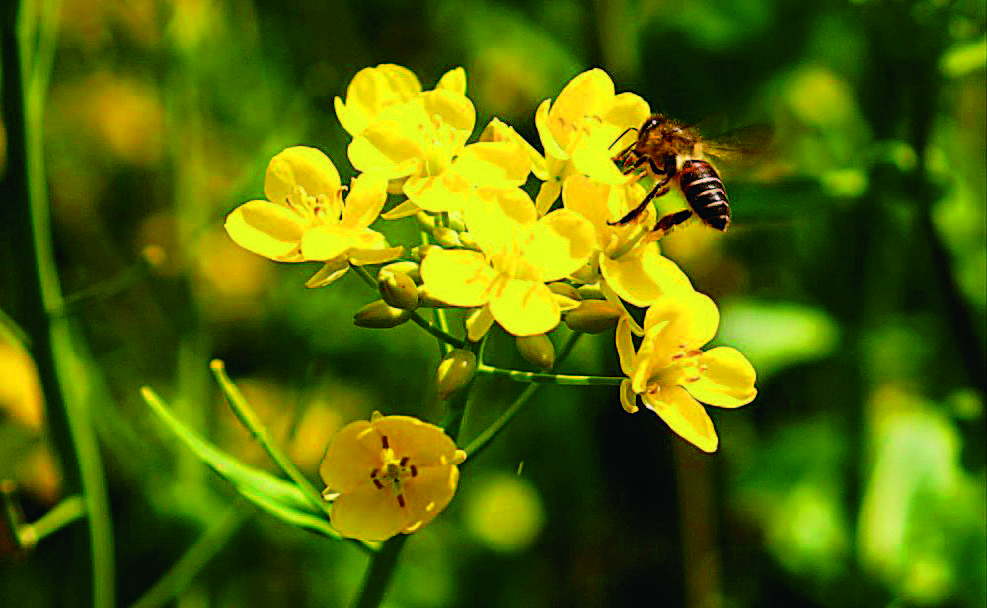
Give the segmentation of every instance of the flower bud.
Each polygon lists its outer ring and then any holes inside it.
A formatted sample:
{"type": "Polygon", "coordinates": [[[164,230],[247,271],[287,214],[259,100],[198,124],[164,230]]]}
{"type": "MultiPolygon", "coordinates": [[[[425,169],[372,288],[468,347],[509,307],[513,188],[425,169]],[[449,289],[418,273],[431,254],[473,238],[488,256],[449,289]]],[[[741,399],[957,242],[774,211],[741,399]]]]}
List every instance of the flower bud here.
{"type": "Polygon", "coordinates": [[[411,254],[414,260],[420,263],[427,255],[430,249],[432,249],[436,245],[426,244],[414,247],[411,251],[411,254]]]}
{"type": "Polygon", "coordinates": [[[606,300],[583,300],[578,307],[565,315],[565,323],[574,331],[589,333],[599,333],[610,329],[616,326],[623,311],[606,300]]]}
{"type": "Polygon", "coordinates": [[[469,232],[461,232],[458,236],[461,243],[464,248],[476,251],[481,251],[480,247],[473,237],[471,236],[469,232]]]}
{"type": "Polygon", "coordinates": [[[358,311],[354,316],[354,322],[357,326],[369,328],[381,328],[383,329],[395,327],[407,321],[411,315],[411,311],[389,306],[384,300],[378,300],[368,304],[358,311]]]}
{"type": "Polygon", "coordinates": [[[604,300],[605,297],[598,283],[580,286],[578,290],[582,300],[604,300]]]}
{"type": "Polygon", "coordinates": [[[421,284],[420,267],[417,262],[409,261],[398,261],[383,266],[378,274],[378,278],[380,278],[380,274],[387,271],[404,274],[410,278],[417,284],[421,284]]]}
{"type": "Polygon", "coordinates": [[[554,364],[555,354],[554,347],[550,339],[544,333],[532,336],[521,336],[516,338],[516,344],[518,351],[524,359],[542,370],[549,371],[553,368],[554,364]]]}
{"type": "Polygon", "coordinates": [[[454,349],[443,358],[439,364],[437,372],[437,389],[439,398],[444,400],[457,391],[463,388],[470,382],[474,375],[477,363],[475,354],[467,350],[459,349],[454,349]]]}
{"type": "Polygon", "coordinates": [[[440,226],[432,230],[432,235],[438,245],[444,248],[461,248],[463,245],[457,233],[452,229],[440,226]]]}
{"type": "Polygon", "coordinates": [[[418,304],[418,290],[414,281],[403,273],[383,270],[378,274],[378,287],[384,302],[393,307],[408,310],[414,310],[418,304]]]}
{"type": "Polygon", "coordinates": [[[426,231],[430,231],[434,229],[436,225],[435,217],[431,214],[425,211],[420,211],[416,216],[416,218],[419,223],[426,231]]]}
{"type": "Polygon", "coordinates": [[[577,289],[569,284],[562,282],[554,282],[548,284],[549,289],[555,293],[563,296],[572,300],[579,301],[582,299],[577,289]]]}

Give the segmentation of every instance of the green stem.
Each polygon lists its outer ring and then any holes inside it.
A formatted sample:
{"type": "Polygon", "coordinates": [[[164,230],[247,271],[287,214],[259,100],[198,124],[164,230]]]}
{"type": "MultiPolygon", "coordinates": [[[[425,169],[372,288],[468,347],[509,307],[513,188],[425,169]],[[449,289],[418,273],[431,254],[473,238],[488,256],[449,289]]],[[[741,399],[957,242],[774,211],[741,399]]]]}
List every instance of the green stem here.
{"type": "Polygon", "coordinates": [[[96,608],[113,607],[115,590],[111,522],[99,450],[89,411],[82,396],[72,390],[77,384],[70,366],[77,358],[67,319],[50,316],[50,312],[61,308],[63,303],[52,244],[42,142],[42,121],[47,78],[52,58],[57,19],[50,14],[53,3],[43,7],[46,18],[38,19],[39,46],[29,73],[25,41],[18,36],[18,26],[35,25],[20,21],[19,2],[4,3],[0,20],[0,54],[2,58],[2,94],[3,120],[7,134],[7,170],[4,180],[6,198],[3,222],[14,228],[10,234],[11,246],[25,275],[18,295],[22,313],[22,326],[29,337],[46,405],[47,418],[52,438],[63,465],[64,487],[69,494],[82,496],[87,514],[91,573],[91,602],[96,608]]]}
{"type": "Polygon", "coordinates": [[[251,515],[242,511],[238,504],[228,508],[218,517],[213,520],[209,528],[205,530],[195,542],[177,562],[146,592],[133,604],[131,608],[157,608],[169,603],[191,584],[196,575],[224,548],[240,527],[251,515]]]}
{"type": "Polygon", "coordinates": [[[537,372],[529,372],[517,370],[504,369],[481,364],[477,366],[477,373],[508,378],[515,382],[530,383],[547,383],[565,385],[591,386],[598,385],[618,385],[627,378],[622,377],[571,375],[537,372]]]}
{"type": "MultiPolygon", "coordinates": [[[[441,341],[456,348],[465,348],[467,345],[466,341],[451,335],[426,320],[415,311],[410,311],[410,320],[441,341]]],[[[351,264],[351,268],[369,285],[376,290],[377,288],[377,283],[363,267],[351,264]]]]}
{"type": "Polygon", "coordinates": [[[49,535],[78,520],[86,515],[85,500],[79,496],[71,496],[64,499],[57,505],[32,524],[25,524],[19,527],[18,534],[21,540],[21,545],[25,547],[32,547],[49,535]]]}
{"type": "Polygon", "coordinates": [[[397,559],[409,535],[399,534],[387,541],[382,545],[380,550],[372,559],[354,606],[358,608],[375,608],[379,605],[388,586],[397,563],[397,559]]]}
{"type": "MultiPolygon", "coordinates": [[[[518,414],[540,388],[540,384],[533,383],[525,389],[505,411],[485,430],[463,449],[469,457],[464,464],[470,463],[474,457],[485,449],[490,443],[518,414]]],[[[563,362],[571,353],[582,334],[577,332],[573,332],[559,353],[558,363],[563,362]]]]}
{"type": "Polygon", "coordinates": [[[330,509],[327,503],[313,485],[285,454],[272,442],[265,428],[242,394],[226,373],[224,363],[217,359],[210,362],[210,368],[221,387],[233,411],[243,426],[248,429],[255,440],[259,442],[271,458],[281,469],[299,488],[312,504],[328,515],[330,509]]]}

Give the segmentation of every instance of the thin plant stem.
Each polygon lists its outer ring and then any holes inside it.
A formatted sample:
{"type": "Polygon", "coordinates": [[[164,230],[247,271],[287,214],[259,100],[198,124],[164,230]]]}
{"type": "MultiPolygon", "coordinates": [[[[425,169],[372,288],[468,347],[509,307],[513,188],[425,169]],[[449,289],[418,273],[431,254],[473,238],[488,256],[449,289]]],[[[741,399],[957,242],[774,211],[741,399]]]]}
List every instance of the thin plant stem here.
{"type": "Polygon", "coordinates": [[[20,296],[22,307],[22,326],[29,337],[43,393],[51,436],[62,461],[65,491],[82,497],[87,515],[91,576],[90,588],[92,605],[96,608],[110,608],[115,602],[112,529],[101,460],[90,412],[82,395],[77,392],[70,363],[76,356],[68,320],[50,315],[64,306],[51,239],[50,220],[43,155],[42,118],[57,29],[57,5],[48,2],[42,6],[42,17],[27,13],[24,5],[14,1],[5,3],[0,14],[0,54],[2,58],[2,92],[3,120],[7,134],[7,170],[4,181],[9,213],[5,220],[15,227],[12,233],[13,249],[26,272],[20,296]],[[28,43],[18,34],[36,26],[38,46],[33,56],[28,51],[28,43]]]}
{"type": "MultiPolygon", "coordinates": [[[[474,457],[482,451],[513,420],[539,389],[541,385],[533,383],[525,389],[505,411],[485,430],[463,449],[469,457],[464,464],[470,463],[474,457]]],[[[558,363],[563,362],[571,353],[582,334],[578,332],[573,332],[559,353],[558,363]]]]}
{"type": "Polygon", "coordinates": [[[65,498],[61,502],[32,524],[25,524],[19,527],[18,532],[22,546],[28,547],[33,546],[48,536],[84,517],[86,513],[85,500],[78,495],[65,498]]]}
{"type": "Polygon", "coordinates": [[[157,608],[165,605],[172,601],[188,587],[194,579],[229,542],[240,528],[252,514],[243,510],[239,503],[229,507],[212,521],[210,525],[189,548],[181,558],[162,576],[130,608],[157,608]]]}
{"type": "Polygon", "coordinates": [[[328,505],[321,495],[304,475],[270,438],[267,431],[242,394],[226,373],[224,363],[217,359],[210,362],[210,368],[223,391],[228,403],[241,423],[261,445],[270,457],[279,467],[299,488],[312,504],[321,510],[328,516],[330,510],[328,505]]]}
{"type": "Polygon", "coordinates": [[[397,559],[409,535],[404,534],[399,534],[384,543],[379,551],[372,559],[354,606],[358,608],[376,608],[380,603],[388,587],[397,563],[397,559]]]}
{"type": "Polygon", "coordinates": [[[530,383],[541,383],[584,386],[605,385],[618,385],[627,378],[621,377],[574,375],[558,374],[542,372],[530,372],[506,369],[485,365],[477,365],[477,373],[508,378],[515,382],[530,383]]]}
{"type": "MultiPolygon", "coordinates": [[[[466,341],[451,335],[422,317],[415,311],[410,311],[410,320],[441,341],[456,348],[465,348],[467,345],[466,341]]],[[[377,288],[377,283],[363,267],[351,264],[351,268],[369,285],[376,290],[377,288]]]]}

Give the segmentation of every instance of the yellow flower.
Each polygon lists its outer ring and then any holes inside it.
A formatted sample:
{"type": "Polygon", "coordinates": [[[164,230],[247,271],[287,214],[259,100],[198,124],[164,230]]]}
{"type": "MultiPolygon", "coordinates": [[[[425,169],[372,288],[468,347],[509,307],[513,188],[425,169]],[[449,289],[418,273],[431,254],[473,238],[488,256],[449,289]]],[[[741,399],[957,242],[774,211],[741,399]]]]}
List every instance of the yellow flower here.
{"type": "Polygon", "coordinates": [[[545,152],[547,178],[536,199],[538,209],[542,214],[550,208],[561,192],[563,183],[569,175],[580,172],[610,184],[621,184],[629,182],[609,159],[616,153],[609,150],[614,140],[630,127],[639,128],[650,114],[650,108],[645,100],[633,93],[616,94],[612,80],[603,70],[593,69],[578,75],[565,86],[553,104],[550,99],[543,102],[536,111],[536,125],[545,152]]]}
{"type": "Polygon", "coordinates": [[[344,537],[373,541],[383,541],[399,533],[412,533],[427,524],[448,505],[457,487],[459,472],[457,466],[465,460],[466,454],[438,427],[408,416],[383,416],[375,412],[370,421],[355,421],[343,428],[332,440],[320,468],[320,475],[328,487],[325,494],[333,500],[330,517],[333,527],[344,537]]]}
{"type": "Polygon", "coordinates": [[[636,306],[647,307],[665,293],[678,290],[693,290],[690,281],[675,263],[661,255],[657,241],[649,236],[655,223],[655,211],[651,205],[645,211],[642,220],[623,226],[615,226],[608,223],[612,218],[622,216],[644,197],[644,189],[639,185],[611,186],[580,174],[573,174],[565,180],[562,194],[565,208],[577,212],[588,220],[595,228],[598,254],[598,266],[606,283],[624,300],[636,306]]]}
{"type": "Polygon", "coordinates": [[[533,160],[514,138],[499,140],[491,138],[466,147],[475,124],[475,107],[465,95],[465,71],[460,67],[443,76],[435,90],[422,92],[417,80],[411,72],[399,66],[384,65],[360,71],[349,86],[345,103],[336,98],[336,110],[342,124],[354,137],[348,148],[348,156],[354,167],[363,172],[376,172],[390,180],[390,192],[405,194],[410,201],[388,212],[384,217],[391,219],[412,215],[421,209],[432,212],[457,211],[464,207],[474,187],[486,185],[518,186],[527,179],[533,160]]]}
{"type": "Polygon", "coordinates": [[[230,237],[243,248],[273,260],[282,262],[325,261],[326,265],[306,284],[311,287],[326,285],[345,273],[350,264],[380,263],[399,257],[402,247],[389,248],[383,235],[368,227],[378,216],[386,198],[386,180],[378,176],[367,174],[354,178],[344,204],[339,174],[330,159],[318,149],[298,146],[286,149],[274,157],[269,164],[265,180],[265,193],[269,200],[256,200],[240,205],[226,218],[225,227],[230,237]]]}
{"type": "Polygon", "coordinates": [[[750,403],[756,395],[754,369],[744,356],[734,348],[718,347],[705,352],[698,349],[712,339],[718,327],[719,313],[711,298],[696,292],[684,292],[661,298],[647,310],[644,325],[644,336],[639,350],[635,353],[631,335],[631,320],[625,316],[618,324],[617,345],[621,366],[628,378],[620,386],[620,395],[623,408],[632,414],[638,410],[636,401],[639,394],[647,407],[663,419],[677,434],[706,452],[717,450],[718,440],[712,422],[700,402],[720,407],[733,408],[750,403]]]}
{"type": "Polygon", "coordinates": [[[557,210],[539,219],[529,195],[519,189],[477,188],[474,201],[464,210],[464,219],[470,235],[482,251],[434,249],[430,251],[421,266],[421,275],[429,294],[456,307],[484,307],[470,328],[469,336],[472,341],[481,337],[495,320],[508,332],[518,337],[547,333],[559,323],[563,306],[575,306],[575,302],[554,293],[544,283],[565,278],[584,264],[593,249],[594,235],[592,226],[577,213],[567,210],[557,210]]]}

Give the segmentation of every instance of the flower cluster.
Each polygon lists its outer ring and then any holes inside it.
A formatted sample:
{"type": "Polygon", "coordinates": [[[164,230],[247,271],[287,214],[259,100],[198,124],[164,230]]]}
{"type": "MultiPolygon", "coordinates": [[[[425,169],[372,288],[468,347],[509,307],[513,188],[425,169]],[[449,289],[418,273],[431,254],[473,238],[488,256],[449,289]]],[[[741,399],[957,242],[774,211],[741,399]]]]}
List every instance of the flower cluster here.
{"type": "MultiPolygon", "coordinates": [[[[706,452],[716,450],[718,439],[703,404],[734,408],[751,402],[756,394],[754,369],[738,351],[723,347],[700,351],[716,332],[720,316],[713,300],[696,291],[679,266],[661,254],[656,214],[650,206],[632,222],[616,223],[646,197],[638,174],[625,174],[614,162],[611,147],[652,115],[647,101],[632,93],[617,94],[610,76],[597,68],[578,75],[553,99],[542,101],[533,117],[542,153],[507,124],[494,118],[471,144],[477,114],[467,94],[463,68],[448,71],[432,90],[424,90],[414,72],[393,64],[361,69],[335,104],[337,118],[351,137],[346,156],[358,172],[346,195],[331,159],[313,148],[291,147],[271,159],[265,184],[266,199],[243,203],[228,216],[225,227],[233,240],[250,251],[280,262],[319,261],[325,263],[306,286],[327,286],[353,266],[384,264],[377,274],[381,298],[356,314],[357,325],[390,328],[412,318],[418,308],[462,309],[459,343],[478,343],[496,324],[526,346],[552,344],[545,336],[563,322],[573,331],[598,332],[616,327],[616,345],[624,374],[619,397],[626,411],[637,412],[637,397],[679,435],[706,452]],[[370,225],[379,218],[389,222],[413,217],[428,244],[409,247],[392,246],[370,225]],[[643,310],[643,325],[636,321],[628,306],[643,310]],[[382,213],[389,194],[396,203],[382,213]]],[[[344,535],[377,540],[421,527],[449,502],[457,480],[455,443],[439,429],[410,418],[391,416],[346,426],[330,447],[321,473],[336,495],[333,523],[344,535]]]]}

